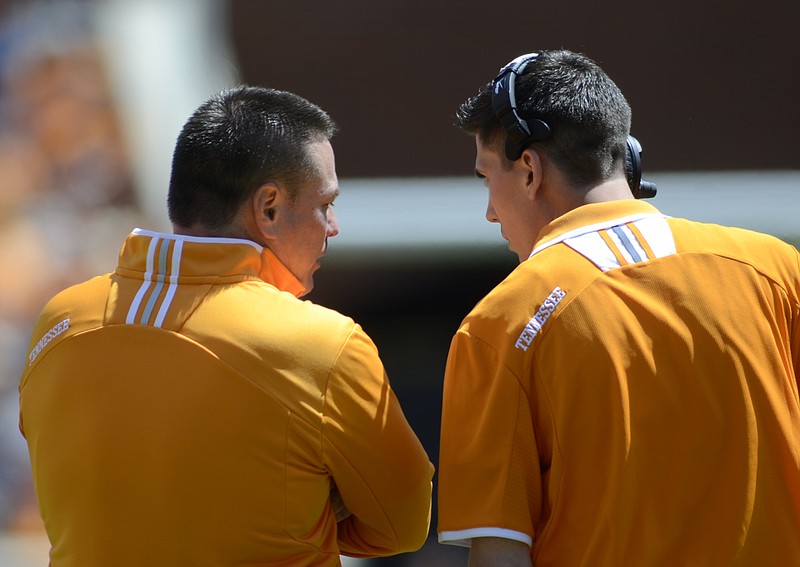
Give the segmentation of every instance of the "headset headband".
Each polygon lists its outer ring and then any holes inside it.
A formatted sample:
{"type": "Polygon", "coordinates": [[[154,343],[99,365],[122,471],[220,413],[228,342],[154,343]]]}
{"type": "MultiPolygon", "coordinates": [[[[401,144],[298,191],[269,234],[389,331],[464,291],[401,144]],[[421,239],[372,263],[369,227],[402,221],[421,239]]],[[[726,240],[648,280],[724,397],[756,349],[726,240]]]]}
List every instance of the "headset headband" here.
{"type": "Polygon", "coordinates": [[[537,58],[540,54],[535,52],[519,56],[502,68],[494,80],[492,86],[492,107],[494,112],[507,134],[505,150],[508,159],[514,161],[520,157],[524,149],[534,142],[548,139],[551,135],[551,130],[548,124],[539,119],[524,119],[519,115],[516,100],[515,85],[516,77],[522,74],[527,64],[537,58]]]}

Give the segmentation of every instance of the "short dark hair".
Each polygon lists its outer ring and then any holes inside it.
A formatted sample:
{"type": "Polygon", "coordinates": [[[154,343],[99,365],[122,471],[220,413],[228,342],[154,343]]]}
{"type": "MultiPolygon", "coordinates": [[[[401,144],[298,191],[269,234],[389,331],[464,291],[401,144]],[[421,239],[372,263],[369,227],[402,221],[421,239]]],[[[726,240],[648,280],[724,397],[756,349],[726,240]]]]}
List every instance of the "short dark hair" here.
{"type": "Polygon", "coordinates": [[[227,227],[246,200],[264,183],[275,182],[283,184],[292,197],[302,185],[319,174],[315,169],[307,148],[310,143],[329,140],[338,129],[329,115],[316,105],[293,93],[260,87],[243,85],[218,93],[200,106],[185,124],[178,138],[173,156],[172,169],[167,202],[170,220],[176,225],[186,227],[198,224],[211,229],[227,227]]]}
{"type": "MultiPolygon", "coordinates": [[[[552,130],[552,136],[546,140],[532,144],[548,154],[573,185],[581,187],[607,179],[623,167],[631,118],[630,106],[618,87],[598,65],[586,56],[566,50],[542,51],[537,58],[527,64],[522,75],[517,78],[515,91],[519,114],[524,118],[539,118],[546,122],[552,130]]],[[[506,139],[505,132],[492,109],[492,82],[462,104],[456,115],[456,125],[470,135],[477,135],[484,144],[497,145],[504,161],[505,155],[502,149],[506,139]]]]}

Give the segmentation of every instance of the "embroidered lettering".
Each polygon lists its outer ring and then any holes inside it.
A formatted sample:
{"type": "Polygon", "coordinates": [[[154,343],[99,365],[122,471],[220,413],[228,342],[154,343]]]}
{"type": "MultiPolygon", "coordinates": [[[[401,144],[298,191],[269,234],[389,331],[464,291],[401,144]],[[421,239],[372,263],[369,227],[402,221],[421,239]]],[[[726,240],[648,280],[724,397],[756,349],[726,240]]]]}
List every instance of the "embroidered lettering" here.
{"type": "Polygon", "coordinates": [[[560,287],[556,287],[544,301],[532,318],[526,325],[515,344],[515,348],[521,349],[525,352],[557,306],[566,294],[560,287]]]}
{"type": "Polygon", "coordinates": [[[31,351],[29,355],[29,365],[33,364],[34,361],[50,342],[70,328],[70,319],[68,318],[57,324],[43,335],[31,351]]]}

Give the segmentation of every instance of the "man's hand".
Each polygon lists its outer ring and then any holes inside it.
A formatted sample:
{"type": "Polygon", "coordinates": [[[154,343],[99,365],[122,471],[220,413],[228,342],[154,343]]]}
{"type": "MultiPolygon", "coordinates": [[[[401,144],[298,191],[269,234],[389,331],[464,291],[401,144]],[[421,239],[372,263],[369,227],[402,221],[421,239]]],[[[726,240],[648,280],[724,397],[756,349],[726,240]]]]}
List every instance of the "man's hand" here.
{"type": "Polygon", "coordinates": [[[471,549],[469,558],[468,567],[531,567],[530,548],[524,543],[510,539],[491,537],[479,537],[471,539],[471,549]]]}

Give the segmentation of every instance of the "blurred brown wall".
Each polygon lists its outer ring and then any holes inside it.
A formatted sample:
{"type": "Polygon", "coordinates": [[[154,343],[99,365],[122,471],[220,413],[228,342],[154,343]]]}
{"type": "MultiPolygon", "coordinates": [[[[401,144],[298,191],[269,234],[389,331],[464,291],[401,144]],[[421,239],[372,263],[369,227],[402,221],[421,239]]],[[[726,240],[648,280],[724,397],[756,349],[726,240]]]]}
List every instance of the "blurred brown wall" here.
{"type": "Polygon", "coordinates": [[[471,175],[473,143],[452,126],[453,114],[460,102],[493,77],[499,67],[517,55],[538,49],[562,47],[585,53],[600,63],[626,94],[634,110],[633,132],[645,146],[644,165],[648,171],[767,169],[800,169],[800,2],[793,0],[706,2],[675,0],[669,2],[597,1],[549,2],[494,0],[490,2],[411,0],[303,0],[281,1],[229,0],[234,44],[244,81],[295,91],[327,109],[342,127],[336,140],[337,168],[341,177],[471,175]]]}

